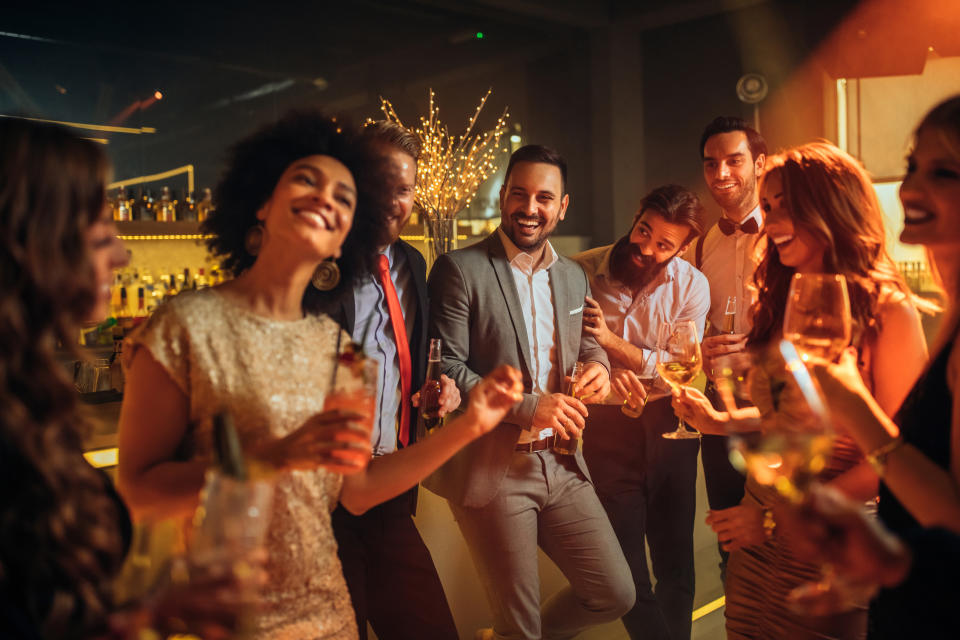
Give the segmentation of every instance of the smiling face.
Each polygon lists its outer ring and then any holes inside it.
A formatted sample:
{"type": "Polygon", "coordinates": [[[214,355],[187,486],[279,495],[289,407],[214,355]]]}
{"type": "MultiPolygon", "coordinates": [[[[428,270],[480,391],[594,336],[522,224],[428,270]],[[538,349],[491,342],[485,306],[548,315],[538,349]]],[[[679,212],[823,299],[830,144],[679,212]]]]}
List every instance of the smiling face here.
{"type": "Polygon", "coordinates": [[[689,246],[688,238],[691,234],[691,229],[687,225],[668,222],[660,213],[652,209],[646,209],[638,218],[630,234],[631,259],[635,267],[644,267],[653,264],[662,264],[683,251],[689,246]]]}
{"type": "Polygon", "coordinates": [[[908,159],[907,171],[900,189],[900,198],[904,208],[904,227],[900,240],[905,243],[936,246],[960,244],[960,158],[947,147],[939,131],[928,126],[918,133],[916,147],[908,159]]]}
{"type": "Polygon", "coordinates": [[[408,154],[392,146],[386,155],[395,168],[398,182],[392,203],[392,208],[387,219],[389,238],[391,244],[399,239],[402,230],[410,218],[414,204],[417,169],[416,160],[408,154]]]}
{"type": "Polygon", "coordinates": [[[765,160],[763,155],[753,158],[750,150],[746,133],[742,131],[734,131],[714,135],[707,139],[703,149],[703,171],[705,181],[714,199],[728,217],[737,223],[757,206],[757,178],[762,172],[765,160]]]}
{"type": "Polygon", "coordinates": [[[129,264],[129,256],[122,242],[117,236],[117,228],[111,217],[109,208],[105,207],[102,214],[86,231],[85,238],[88,254],[92,267],[95,286],[95,301],[87,315],[86,321],[93,323],[100,323],[107,317],[111,298],[111,285],[114,279],[114,271],[129,264]]]}
{"type": "Polygon", "coordinates": [[[338,159],[324,155],[313,155],[293,162],[280,177],[271,196],[257,213],[257,218],[263,222],[265,231],[261,255],[267,251],[269,245],[274,245],[284,252],[302,251],[306,259],[318,262],[331,256],[338,257],[343,243],[352,223],[357,198],[356,187],[351,173],[338,159]]]}
{"type": "Polygon", "coordinates": [[[782,177],[778,170],[774,170],[765,176],[760,189],[760,204],[766,215],[764,230],[770,240],[776,247],[781,263],[800,272],[816,273],[823,271],[823,262],[826,246],[809,231],[802,226],[794,224],[794,219],[786,205],[782,177]]]}
{"type": "Polygon", "coordinates": [[[552,164],[537,162],[518,162],[512,168],[506,182],[500,189],[501,228],[516,246],[525,252],[532,253],[540,249],[563,218],[569,201],[569,196],[563,193],[562,175],[559,167],[552,164]]]}
{"type": "Polygon", "coordinates": [[[617,251],[611,257],[614,276],[625,284],[634,289],[641,288],[651,281],[666,265],[675,256],[686,251],[690,243],[691,229],[688,225],[669,222],[661,213],[653,209],[645,209],[636,220],[629,236],[617,243],[617,251]]]}

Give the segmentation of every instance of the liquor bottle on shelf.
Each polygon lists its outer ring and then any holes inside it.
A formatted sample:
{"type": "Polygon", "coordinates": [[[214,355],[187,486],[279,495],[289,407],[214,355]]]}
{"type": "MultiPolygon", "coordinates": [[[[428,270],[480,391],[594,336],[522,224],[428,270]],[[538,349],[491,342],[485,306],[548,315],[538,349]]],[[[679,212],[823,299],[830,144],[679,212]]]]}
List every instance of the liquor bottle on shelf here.
{"type": "Polygon", "coordinates": [[[142,213],[143,199],[142,187],[138,186],[136,189],[136,193],[130,198],[131,218],[133,220],[139,220],[143,219],[142,213]]]}
{"type": "Polygon", "coordinates": [[[122,306],[121,293],[121,289],[123,286],[123,277],[121,273],[117,273],[114,284],[111,288],[111,313],[114,317],[118,317],[122,314],[124,310],[122,306]]]}
{"type": "Polygon", "coordinates": [[[154,207],[154,199],[151,190],[145,190],[141,198],[140,217],[141,220],[156,220],[156,215],[154,207]]]}
{"type": "Polygon", "coordinates": [[[197,203],[197,220],[202,222],[208,218],[210,214],[214,209],[212,198],[212,192],[210,188],[204,188],[203,193],[203,197],[200,202],[197,203]]]}
{"type": "Polygon", "coordinates": [[[192,288],[192,280],[190,276],[190,272],[189,268],[184,268],[182,275],[178,275],[178,283],[180,291],[184,291],[192,288]]]}
{"type": "Polygon", "coordinates": [[[175,206],[171,196],[169,187],[165,186],[162,188],[160,200],[156,204],[155,208],[157,221],[168,222],[174,221],[176,218],[175,206]]]}
{"type": "Polygon", "coordinates": [[[120,312],[117,316],[117,321],[125,335],[133,326],[133,318],[130,310],[127,289],[126,285],[120,288],[121,305],[120,303],[120,312]]]}
{"type": "Polygon", "coordinates": [[[182,220],[195,221],[197,217],[196,203],[193,196],[193,193],[186,189],[182,191],[182,197],[178,204],[177,213],[177,219],[182,220]]]}
{"type": "Polygon", "coordinates": [[[138,287],[137,308],[133,315],[133,322],[135,327],[144,321],[148,315],[146,307],[145,292],[145,288],[141,286],[138,287]]]}
{"type": "Polygon", "coordinates": [[[205,275],[205,269],[202,267],[198,269],[197,275],[194,281],[194,288],[199,289],[206,288],[209,284],[207,279],[205,275]]]}
{"type": "Polygon", "coordinates": [[[113,219],[116,221],[128,221],[132,219],[132,214],[129,201],[128,201],[125,189],[121,186],[117,191],[115,199],[113,201],[113,219]]]}
{"type": "Polygon", "coordinates": [[[425,427],[428,431],[440,425],[441,421],[440,412],[440,401],[441,385],[440,381],[441,363],[441,352],[442,344],[441,339],[431,338],[428,355],[428,363],[424,385],[421,389],[420,411],[425,427]]]}
{"type": "Polygon", "coordinates": [[[167,289],[166,296],[174,296],[178,294],[180,290],[177,285],[177,277],[171,272],[168,277],[167,284],[167,289]]]}

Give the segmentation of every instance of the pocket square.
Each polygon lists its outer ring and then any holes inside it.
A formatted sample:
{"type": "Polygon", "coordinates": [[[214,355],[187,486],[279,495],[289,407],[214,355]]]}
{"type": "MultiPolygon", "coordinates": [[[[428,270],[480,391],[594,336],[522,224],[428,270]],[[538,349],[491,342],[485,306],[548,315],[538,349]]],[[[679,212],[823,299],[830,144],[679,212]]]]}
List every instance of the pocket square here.
{"type": "Polygon", "coordinates": [[[577,308],[570,311],[568,315],[575,315],[582,312],[583,310],[583,305],[582,305],[577,308]]]}

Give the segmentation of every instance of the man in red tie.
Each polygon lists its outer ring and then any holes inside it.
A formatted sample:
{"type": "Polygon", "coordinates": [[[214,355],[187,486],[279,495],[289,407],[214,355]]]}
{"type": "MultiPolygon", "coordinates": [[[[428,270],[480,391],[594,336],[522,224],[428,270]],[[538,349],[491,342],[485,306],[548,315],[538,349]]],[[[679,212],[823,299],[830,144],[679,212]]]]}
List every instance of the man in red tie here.
{"type": "MultiPolygon", "coordinates": [[[[363,132],[394,166],[401,181],[386,222],[390,243],[383,248],[373,273],[364,276],[339,300],[329,302],[324,311],[340,323],[380,365],[378,380],[377,409],[372,436],[373,456],[391,455],[416,441],[417,410],[410,401],[423,384],[426,370],[428,309],[425,260],[418,251],[399,238],[413,208],[419,142],[414,135],[396,124],[380,121],[368,125],[363,132]]],[[[340,558],[355,612],[361,640],[366,640],[368,621],[380,640],[419,639],[457,639],[457,631],[433,561],[413,521],[417,499],[417,487],[356,517],[339,505],[332,518],[340,558]]],[[[442,375],[441,415],[459,407],[460,394],[452,380],[442,375]]]]}

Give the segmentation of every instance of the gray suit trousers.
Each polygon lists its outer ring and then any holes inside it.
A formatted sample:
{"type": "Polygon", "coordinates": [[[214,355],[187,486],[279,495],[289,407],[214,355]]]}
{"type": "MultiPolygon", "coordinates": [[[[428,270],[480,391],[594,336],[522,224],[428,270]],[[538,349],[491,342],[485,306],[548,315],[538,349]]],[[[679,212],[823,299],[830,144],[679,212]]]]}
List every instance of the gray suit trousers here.
{"type": "Polygon", "coordinates": [[[547,450],[534,453],[515,452],[496,496],[484,507],[467,507],[448,501],[472,555],[493,612],[495,637],[499,639],[556,640],[571,638],[586,627],[615,620],[631,609],[636,598],[633,580],[619,543],[593,487],[579,470],[573,456],[563,456],[547,450]],[[549,598],[541,608],[537,545],[553,560],[571,583],[549,598]]]}

